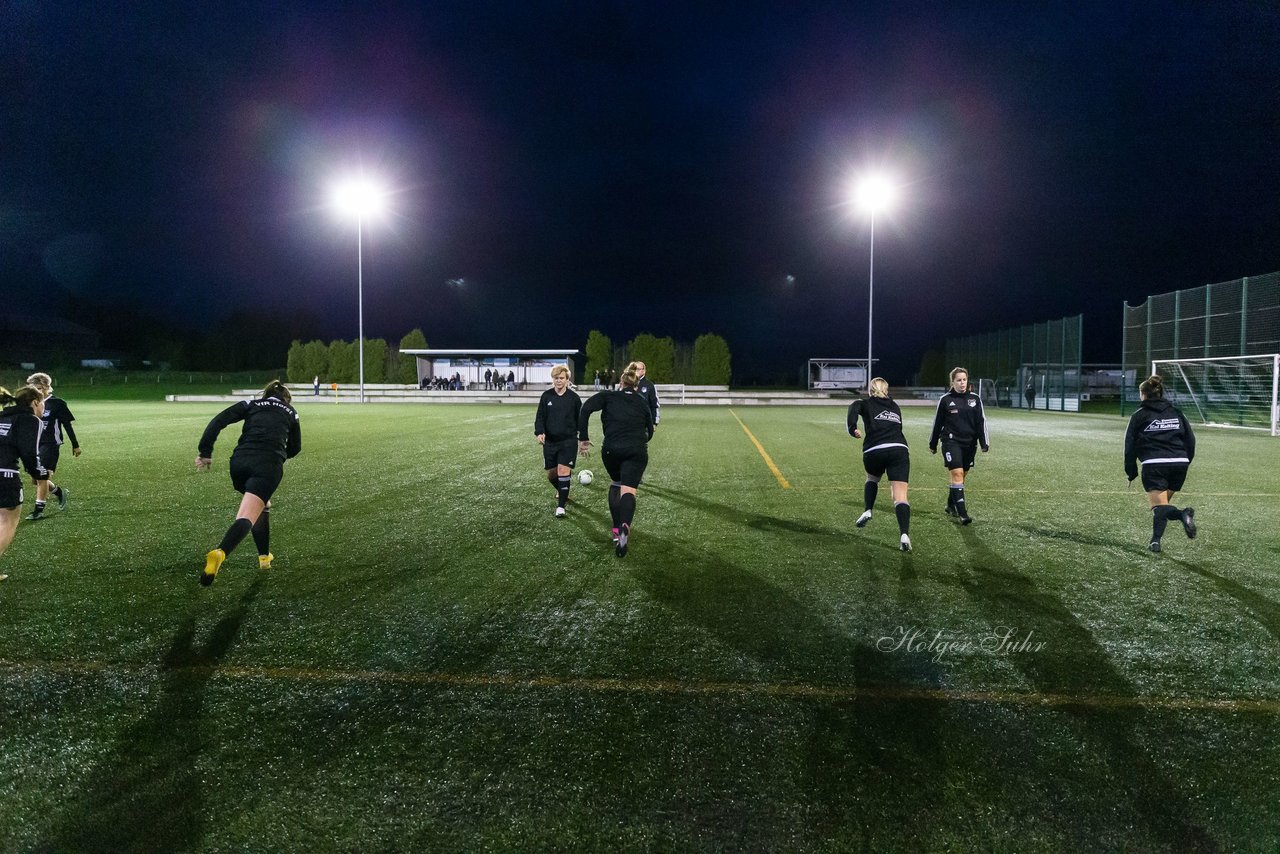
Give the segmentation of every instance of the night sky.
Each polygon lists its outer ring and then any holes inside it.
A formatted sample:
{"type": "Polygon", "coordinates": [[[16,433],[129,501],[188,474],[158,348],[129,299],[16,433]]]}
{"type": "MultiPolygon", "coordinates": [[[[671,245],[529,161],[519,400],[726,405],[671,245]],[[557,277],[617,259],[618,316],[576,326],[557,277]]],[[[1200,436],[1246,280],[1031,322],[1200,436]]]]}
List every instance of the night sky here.
{"type": "Polygon", "coordinates": [[[899,208],[875,223],[875,354],[893,383],[911,378],[925,349],[950,337],[1085,313],[1085,361],[1119,361],[1122,300],[1280,269],[1280,5],[1274,2],[868,3],[439,2],[435,3],[75,3],[11,0],[0,7],[0,275],[5,310],[55,314],[68,298],[150,311],[179,324],[201,323],[240,307],[297,316],[316,337],[356,337],[356,229],[327,208],[333,178],[360,167],[394,187],[394,215],[364,232],[365,333],[393,341],[417,325],[434,347],[580,347],[593,327],[622,343],[642,331],[686,341],[711,330],[729,340],[737,378],[798,377],[805,358],[866,355],[869,229],[846,201],[851,177],[874,166],[891,170],[904,189],[899,208]]]}

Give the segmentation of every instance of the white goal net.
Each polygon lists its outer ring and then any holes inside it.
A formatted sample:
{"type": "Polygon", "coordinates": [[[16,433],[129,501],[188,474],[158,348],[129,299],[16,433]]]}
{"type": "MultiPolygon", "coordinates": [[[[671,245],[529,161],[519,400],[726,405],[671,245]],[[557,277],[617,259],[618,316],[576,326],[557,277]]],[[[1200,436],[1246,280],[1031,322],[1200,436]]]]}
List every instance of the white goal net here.
{"type": "Polygon", "coordinates": [[[1280,354],[1222,358],[1159,360],[1152,361],[1152,372],[1164,380],[1166,397],[1179,406],[1187,417],[1207,425],[1237,427],[1268,430],[1272,436],[1278,435],[1278,420],[1277,394],[1280,389],[1280,354]]]}

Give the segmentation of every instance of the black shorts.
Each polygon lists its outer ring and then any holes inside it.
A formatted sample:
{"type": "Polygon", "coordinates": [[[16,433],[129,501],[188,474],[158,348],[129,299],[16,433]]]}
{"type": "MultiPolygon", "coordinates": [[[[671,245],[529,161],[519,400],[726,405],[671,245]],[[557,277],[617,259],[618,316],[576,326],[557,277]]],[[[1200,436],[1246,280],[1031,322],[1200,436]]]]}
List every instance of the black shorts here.
{"type": "Polygon", "coordinates": [[[57,470],[60,454],[60,445],[56,444],[40,445],[37,454],[41,464],[46,470],[53,471],[57,470]]]}
{"type": "Polygon", "coordinates": [[[24,496],[22,484],[22,478],[19,473],[0,473],[0,509],[13,509],[21,506],[24,500],[24,496]]]}
{"type": "Polygon", "coordinates": [[[646,446],[618,449],[602,449],[601,459],[612,481],[627,487],[639,488],[648,460],[646,446]]]}
{"type": "Polygon", "coordinates": [[[574,438],[554,442],[548,439],[543,445],[544,469],[554,469],[559,465],[565,465],[572,469],[575,465],[578,447],[578,441],[574,438]]]}
{"type": "Polygon", "coordinates": [[[283,462],[272,458],[238,458],[233,455],[230,461],[230,472],[233,485],[238,492],[252,494],[268,502],[283,478],[283,462]]]}
{"type": "Polygon", "coordinates": [[[1172,464],[1144,464],[1141,469],[1141,477],[1144,490],[1148,491],[1179,491],[1183,488],[1189,465],[1184,463],[1172,464]]]}
{"type": "Polygon", "coordinates": [[[947,469],[951,470],[963,468],[966,472],[972,468],[974,464],[977,450],[977,444],[965,445],[960,443],[944,441],[941,445],[944,464],[947,469]]]}
{"type": "Polygon", "coordinates": [[[910,461],[908,447],[890,447],[873,450],[864,454],[863,458],[865,470],[869,476],[879,478],[887,474],[890,481],[909,482],[910,461]]]}

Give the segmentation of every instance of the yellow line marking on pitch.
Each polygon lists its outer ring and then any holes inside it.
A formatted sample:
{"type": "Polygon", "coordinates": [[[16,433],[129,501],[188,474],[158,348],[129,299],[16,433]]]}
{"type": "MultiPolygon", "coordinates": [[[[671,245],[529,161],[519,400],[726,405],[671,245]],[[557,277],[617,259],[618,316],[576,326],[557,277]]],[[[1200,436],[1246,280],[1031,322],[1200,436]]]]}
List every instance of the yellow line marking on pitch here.
{"type": "Polygon", "coordinates": [[[790,489],[791,485],[783,475],[759,441],[751,432],[742,420],[736,414],[731,408],[729,412],[738,422],[750,440],[754,445],[764,460],[766,464],[783,489],[790,489]]]}
{"type": "Polygon", "coordinates": [[[0,659],[0,671],[42,671],[70,675],[131,673],[137,675],[185,674],[235,679],[274,679],[287,681],[385,684],[431,687],[559,689],[598,693],[754,696],[845,702],[860,700],[950,702],[1039,707],[1084,707],[1098,709],[1142,709],[1164,711],[1217,711],[1280,715],[1280,698],[1209,698],[1143,695],[1085,694],[937,689],[905,686],[824,686],[799,683],[687,682],[677,680],[441,673],[407,671],[337,671],[324,669],[253,666],[196,665],[160,668],[89,661],[20,662],[0,659]]]}

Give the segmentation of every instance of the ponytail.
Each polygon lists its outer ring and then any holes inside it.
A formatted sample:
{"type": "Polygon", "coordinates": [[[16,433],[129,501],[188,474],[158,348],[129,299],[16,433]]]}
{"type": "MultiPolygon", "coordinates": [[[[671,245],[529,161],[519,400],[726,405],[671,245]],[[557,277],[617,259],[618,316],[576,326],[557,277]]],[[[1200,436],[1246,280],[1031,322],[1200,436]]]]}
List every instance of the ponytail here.
{"type": "Polygon", "coordinates": [[[32,385],[24,385],[15,392],[11,392],[7,389],[0,387],[0,406],[6,406],[14,405],[24,408],[31,408],[45,398],[42,390],[32,385]]]}
{"type": "Polygon", "coordinates": [[[1156,375],[1152,375],[1141,383],[1140,388],[1140,393],[1144,398],[1149,399],[1164,398],[1164,386],[1162,377],[1156,375]]]}
{"type": "Polygon", "coordinates": [[[292,395],[284,383],[277,379],[273,379],[264,388],[261,397],[265,399],[272,397],[279,399],[286,403],[290,403],[292,395]]]}

